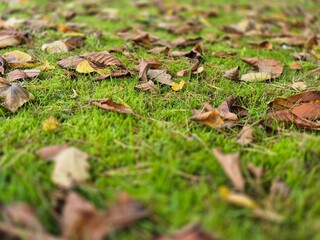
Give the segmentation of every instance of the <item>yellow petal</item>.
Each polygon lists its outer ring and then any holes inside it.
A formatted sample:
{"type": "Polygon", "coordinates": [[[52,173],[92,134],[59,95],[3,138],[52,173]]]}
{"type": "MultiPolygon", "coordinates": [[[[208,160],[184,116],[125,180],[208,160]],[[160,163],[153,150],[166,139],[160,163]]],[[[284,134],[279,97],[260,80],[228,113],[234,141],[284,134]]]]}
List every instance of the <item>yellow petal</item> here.
{"type": "Polygon", "coordinates": [[[82,73],[88,73],[95,72],[95,68],[94,70],[87,60],[85,60],[81,62],[77,65],[76,70],[77,72],[82,73]]]}

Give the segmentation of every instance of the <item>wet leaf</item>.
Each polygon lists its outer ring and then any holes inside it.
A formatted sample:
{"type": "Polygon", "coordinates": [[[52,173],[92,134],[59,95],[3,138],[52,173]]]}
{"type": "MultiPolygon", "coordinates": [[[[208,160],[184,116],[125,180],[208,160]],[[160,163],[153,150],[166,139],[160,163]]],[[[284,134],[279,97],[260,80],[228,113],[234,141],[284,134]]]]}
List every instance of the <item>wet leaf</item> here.
{"type": "Polygon", "coordinates": [[[30,100],[34,100],[34,96],[18,84],[13,84],[9,83],[6,79],[0,78],[0,98],[4,99],[4,103],[2,105],[9,110],[13,112],[14,112],[25,103],[30,100]]]}
{"type": "Polygon", "coordinates": [[[241,172],[240,165],[240,155],[239,153],[229,154],[225,154],[219,150],[214,148],[213,152],[218,161],[222,167],[224,171],[230,179],[236,189],[242,191],[244,190],[245,182],[241,172]]]}
{"type": "Polygon", "coordinates": [[[87,100],[88,102],[97,106],[101,108],[106,110],[111,111],[128,114],[134,114],[133,110],[121,104],[119,104],[115,102],[110,98],[105,98],[103,99],[89,99],[87,100]]]}

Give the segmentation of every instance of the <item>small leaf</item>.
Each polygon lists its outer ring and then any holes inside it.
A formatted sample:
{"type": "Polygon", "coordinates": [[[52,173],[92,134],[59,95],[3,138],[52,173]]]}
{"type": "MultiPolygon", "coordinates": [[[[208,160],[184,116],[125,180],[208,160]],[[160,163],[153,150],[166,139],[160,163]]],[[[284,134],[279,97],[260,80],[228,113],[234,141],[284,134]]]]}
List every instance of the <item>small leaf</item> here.
{"type": "Polygon", "coordinates": [[[180,83],[175,83],[175,81],[172,85],[172,89],[175,91],[177,91],[182,90],[183,86],[184,88],[185,82],[184,80],[181,80],[180,83]]]}
{"type": "Polygon", "coordinates": [[[263,81],[271,79],[272,77],[269,73],[261,72],[252,72],[254,73],[250,73],[242,75],[240,79],[242,81],[252,82],[259,81],[263,81]]]}
{"type": "Polygon", "coordinates": [[[121,104],[119,104],[115,102],[110,98],[106,99],[89,99],[87,100],[88,102],[97,106],[101,108],[106,110],[111,111],[128,114],[134,114],[133,110],[121,104]]]}
{"type": "Polygon", "coordinates": [[[91,73],[96,71],[90,64],[87,60],[85,60],[81,62],[77,65],[76,70],[77,72],[82,73],[91,73]]]}

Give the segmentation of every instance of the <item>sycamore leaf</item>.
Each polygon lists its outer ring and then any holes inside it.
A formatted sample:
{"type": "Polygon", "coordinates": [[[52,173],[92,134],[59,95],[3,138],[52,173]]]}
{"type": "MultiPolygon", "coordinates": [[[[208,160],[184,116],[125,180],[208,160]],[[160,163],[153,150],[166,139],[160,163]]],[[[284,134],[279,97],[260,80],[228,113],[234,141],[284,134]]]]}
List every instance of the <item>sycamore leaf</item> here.
{"type": "Polygon", "coordinates": [[[52,157],[55,163],[55,166],[53,170],[51,179],[55,183],[61,187],[66,188],[70,188],[75,184],[80,183],[86,181],[89,177],[88,171],[89,167],[87,160],[88,158],[88,154],[77,149],[78,148],[70,147],[60,152],[57,156],[52,157]]]}
{"type": "Polygon", "coordinates": [[[175,91],[177,91],[182,90],[183,86],[184,88],[185,82],[184,80],[181,80],[180,83],[175,83],[175,81],[172,85],[172,89],[175,91]]]}
{"type": "Polygon", "coordinates": [[[232,182],[234,186],[237,190],[243,191],[244,190],[245,182],[241,172],[240,165],[240,157],[239,153],[228,154],[224,154],[224,153],[217,149],[213,149],[213,153],[223,169],[232,182]]]}
{"type": "Polygon", "coordinates": [[[22,87],[18,84],[13,84],[9,83],[6,79],[0,78],[0,98],[4,99],[4,103],[2,105],[6,108],[13,112],[14,112],[25,103],[29,100],[33,100],[34,96],[30,93],[28,92],[22,87]]]}
{"type": "Polygon", "coordinates": [[[86,60],[85,60],[81,62],[77,65],[76,70],[77,72],[82,73],[89,73],[97,71],[90,65],[90,63],[86,60]]]}

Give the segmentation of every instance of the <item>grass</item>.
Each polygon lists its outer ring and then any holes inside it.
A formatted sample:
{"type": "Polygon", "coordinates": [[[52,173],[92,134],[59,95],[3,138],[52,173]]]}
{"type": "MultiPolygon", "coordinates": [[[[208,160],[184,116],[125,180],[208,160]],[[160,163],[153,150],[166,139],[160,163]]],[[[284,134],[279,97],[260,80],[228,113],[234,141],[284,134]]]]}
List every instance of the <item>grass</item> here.
{"type": "MultiPolygon", "coordinates": [[[[182,78],[174,77],[175,82],[185,79],[187,83],[182,91],[174,92],[168,87],[161,87],[161,94],[154,96],[148,93],[135,91],[134,87],[138,81],[137,75],[131,78],[106,80],[101,82],[92,82],[93,76],[76,73],[77,79],[73,80],[65,76],[65,71],[56,65],[57,59],[94,51],[100,51],[125,45],[123,41],[112,32],[123,27],[137,25],[135,18],[140,17],[147,11],[156,13],[155,9],[147,10],[138,10],[124,1],[120,3],[112,2],[107,7],[121,7],[120,15],[122,20],[115,23],[88,16],[77,16],[74,21],[88,24],[87,29],[98,29],[105,33],[101,40],[89,35],[83,48],[66,54],[50,55],[41,51],[41,45],[62,38],[62,34],[49,29],[44,38],[36,32],[34,43],[30,45],[0,50],[0,54],[15,49],[26,51],[32,48],[40,60],[46,60],[56,66],[56,70],[44,72],[36,79],[26,82],[26,86],[36,99],[26,104],[15,114],[0,107],[0,157],[0,201],[4,203],[23,201],[37,207],[37,213],[50,231],[57,233],[56,221],[50,213],[52,191],[57,187],[49,180],[53,165],[35,156],[34,151],[44,146],[66,142],[90,154],[91,176],[90,185],[79,186],[76,190],[99,207],[103,207],[120,191],[126,191],[152,209],[154,216],[153,221],[144,221],[125,231],[117,234],[110,239],[150,239],[154,233],[173,232],[191,222],[200,222],[204,228],[224,239],[320,239],[319,228],[320,224],[319,181],[320,136],[315,132],[304,132],[293,127],[278,134],[270,134],[258,126],[254,126],[255,140],[253,146],[243,147],[235,142],[241,127],[221,132],[190,121],[191,109],[199,109],[204,101],[217,106],[228,96],[241,97],[241,103],[249,112],[251,121],[256,121],[264,116],[268,108],[267,103],[276,97],[296,94],[289,86],[295,81],[304,81],[311,89],[320,90],[317,77],[306,76],[306,72],[315,67],[314,63],[302,62],[303,71],[290,70],[288,66],[293,60],[289,51],[277,46],[273,51],[251,49],[245,40],[240,40],[241,48],[233,49],[224,43],[205,44],[207,50],[204,56],[205,73],[199,77],[187,76],[182,78]],[[267,191],[272,181],[277,179],[286,183],[291,189],[291,195],[284,201],[279,199],[274,202],[274,209],[287,218],[282,225],[256,219],[249,210],[231,206],[222,200],[218,190],[221,185],[232,186],[209,149],[217,147],[226,152],[241,152],[241,166],[253,163],[264,168],[263,185],[267,191]],[[253,69],[241,61],[241,57],[275,58],[281,61],[285,66],[282,76],[271,83],[236,83],[221,77],[221,72],[240,65],[242,74],[253,69]],[[104,111],[86,103],[86,98],[103,98],[112,97],[115,102],[124,102],[145,119],[104,111]],[[62,124],[57,132],[42,131],[42,121],[53,115],[62,124]],[[212,57],[212,51],[236,51],[237,59],[223,59],[212,57]],[[79,94],[78,98],[72,100],[73,88],[79,94]],[[118,169],[117,174],[107,174],[118,169]],[[190,175],[195,176],[197,180],[191,180],[190,175]],[[139,168],[140,164],[145,164],[145,168],[139,168]]],[[[200,35],[204,37],[210,33],[220,33],[219,26],[236,22],[244,17],[240,12],[209,19],[211,27],[207,27],[200,35]]],[[[172,75],[190,65],[183,59],[175,60],[163,56],[161,59],[172,75]]],[[[165,39],[176,39],[165,31],[146,29],[153,34],[165,39]]],[[[147,54],[145,49],[141,48],[133,53],[136,58],[159,57],[147,54]]],[[[116,54],[129,68],[135,65],[120,54],[116,54]]],[[[316,10],[317,5],[308,0],[306,7],[312,11],[316,10]]],[[[205,8],[212,4],[204,1],[198,8],[205,8]]],[[[271,13],[279,12],[278,6],[274,4],[271,13]]],[[[264,201],[266,194],[257,197],[257,201],[264,201]]],[[[30,16],[26,13],[17,13],[16,16],[30,16]]],[[[73,4],[65,3],[67,7],[73,4]]]]}

